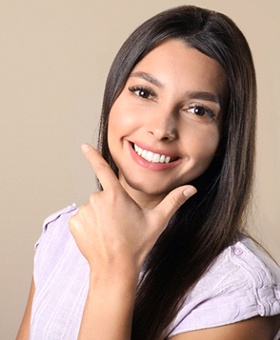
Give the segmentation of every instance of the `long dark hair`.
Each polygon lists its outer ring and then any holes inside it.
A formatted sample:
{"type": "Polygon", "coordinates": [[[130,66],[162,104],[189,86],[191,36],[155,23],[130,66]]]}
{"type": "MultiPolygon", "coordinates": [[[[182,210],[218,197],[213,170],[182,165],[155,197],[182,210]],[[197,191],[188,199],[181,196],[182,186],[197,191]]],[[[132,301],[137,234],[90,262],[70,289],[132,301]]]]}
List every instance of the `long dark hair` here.
{"type": "Polygon", "coordinates": [[[208,56],[216,60],[223,68],[228,80],[228,95],[226,108],[224,113],[219,151],[209,167],[201,176],[192,182],[198,190],[197,194],[185,203],[172,218],[167,229],[161,235],[148,258],[136,297],[132,331],[132,340],[166,339],[171,329],[171,325],[181,305],[182,300],[218,255],[227,247],[238,239],[242,233],[252,186],[255,145],[256,97],[256,84],[254,67],[250,50],[245,38],[233,21],[223,14],[192,6],[181,6],[161,13],[148,20],[135,30],[122,46],[115,58],[107,79],[100,126],[99,147],[103,157],[109,162],[116,175],[118,171],[109,151],[107,139],[109,113],[114,102],[120,93],[131,71],[140,60],[159,43],[166,39],[179,39],[208,56]]]}

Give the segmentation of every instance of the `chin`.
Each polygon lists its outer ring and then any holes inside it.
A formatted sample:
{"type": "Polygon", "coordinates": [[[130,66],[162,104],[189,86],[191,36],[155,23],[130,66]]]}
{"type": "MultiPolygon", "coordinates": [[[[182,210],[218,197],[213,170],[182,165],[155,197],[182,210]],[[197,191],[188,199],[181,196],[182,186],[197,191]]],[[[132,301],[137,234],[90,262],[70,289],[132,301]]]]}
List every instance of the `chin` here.
{"type": "Polygon", "coordinates": [[[155,182],[151,183],[147,182],[131,180],[126,180],[125,183],[124,187],[128,192],[131,191],[136,191],[140,193],[143,193],[143,195],[149,195],[152,197],[156,196],[159,197],[164,197],[171,191],[181,185],[163,185],[163,182],[159,183],[155,182]]]}

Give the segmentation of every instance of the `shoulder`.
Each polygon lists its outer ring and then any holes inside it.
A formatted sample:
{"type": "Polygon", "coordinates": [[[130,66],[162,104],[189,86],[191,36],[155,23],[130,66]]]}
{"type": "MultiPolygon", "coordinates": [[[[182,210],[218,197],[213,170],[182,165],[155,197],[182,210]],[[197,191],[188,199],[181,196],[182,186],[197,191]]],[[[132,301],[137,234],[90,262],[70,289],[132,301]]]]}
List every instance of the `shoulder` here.
{"type": "Polygon", "coordinates": [[[187,332],[182,333],[178,334],[171,338],[173,340],[205,340],[203,339],[212,340],[224,339],[231,340],[249,340],[279,340],[279,332],[276,331],[279,329],[279,315],[271,317],[262,317],[258,316],[239,322],[219,327],[210,328],[187,332]]]}
{"type": "Polygon", "coordinates": [[[172,328],[171,335],[188,331],[221,326],[249,319],[255,316],[268,316],[280,314],[280,270],[276,263],[252,241],[248,238],[244,237],[238,242],[224,250],[187,296],[180,311],[177,316],[172,328]]]}
{"type": "Polygon", "coordinates": [[[76,204],[72,204],[52,214],[45,219],[43,223],[42,232],[40,237],[36,243],[35,246],[35,250],[38,246],[38,245],[42,243],[45,239],[54,237],[58,241],[62,239],[64,239],[64,237],[63,233],[67,233],[68,231],[68,221],[71,216],[76,213],[77,209],[77,208],[76,204]]]}
{"type": "Polygon", "coordinates": [[[34,259],[34,279],[36,286],[41,282],[47,279],[47,278],[61,259],[65,257],[69,258],[68,249],[75,250],[71,253],[74,254],[77,247],[68,227],[68,221],[71,216],[76,213],[77,209],[76,205],[73,204],[61,210],[60,210],[46,218],[44,222],[41,235],[35,245],[35,249],[36,251],[34,259]]]}

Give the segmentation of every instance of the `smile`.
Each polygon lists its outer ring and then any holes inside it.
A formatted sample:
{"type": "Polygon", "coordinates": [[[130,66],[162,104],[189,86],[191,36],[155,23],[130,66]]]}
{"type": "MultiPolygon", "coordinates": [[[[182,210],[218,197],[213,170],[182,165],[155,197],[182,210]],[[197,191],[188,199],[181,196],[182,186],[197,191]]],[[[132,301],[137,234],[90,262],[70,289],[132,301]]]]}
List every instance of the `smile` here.
{"type": "Polygon", "coordinates": [[[167,156],[163,154],[155,153],[152,152],[141,148],[138,145],[134,144],[133,146],[135,151],[139,156],[143,158],[149,162],[154,163],[169,163],[178,159],[178,158],[167,156]]]}

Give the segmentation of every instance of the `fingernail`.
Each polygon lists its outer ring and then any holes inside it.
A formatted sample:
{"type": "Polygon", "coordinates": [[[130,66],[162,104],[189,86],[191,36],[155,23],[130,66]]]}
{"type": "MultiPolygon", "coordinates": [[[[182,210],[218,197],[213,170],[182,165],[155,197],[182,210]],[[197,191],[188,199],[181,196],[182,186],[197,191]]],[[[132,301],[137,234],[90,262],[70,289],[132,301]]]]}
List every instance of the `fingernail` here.
{"type": "Polygon", "coordinates": [[[186,189],[185,189],[183,193],[185,197],[186,196],[188,198],[189,198],[194,195],[197,191],[194,187],[190,187],[186,189]]]}
{"type": "Polygon", "coordinates": [[[81,148],[84,153],[88,152],[90,148],[88,144],[82,144],[81,148]]]}

